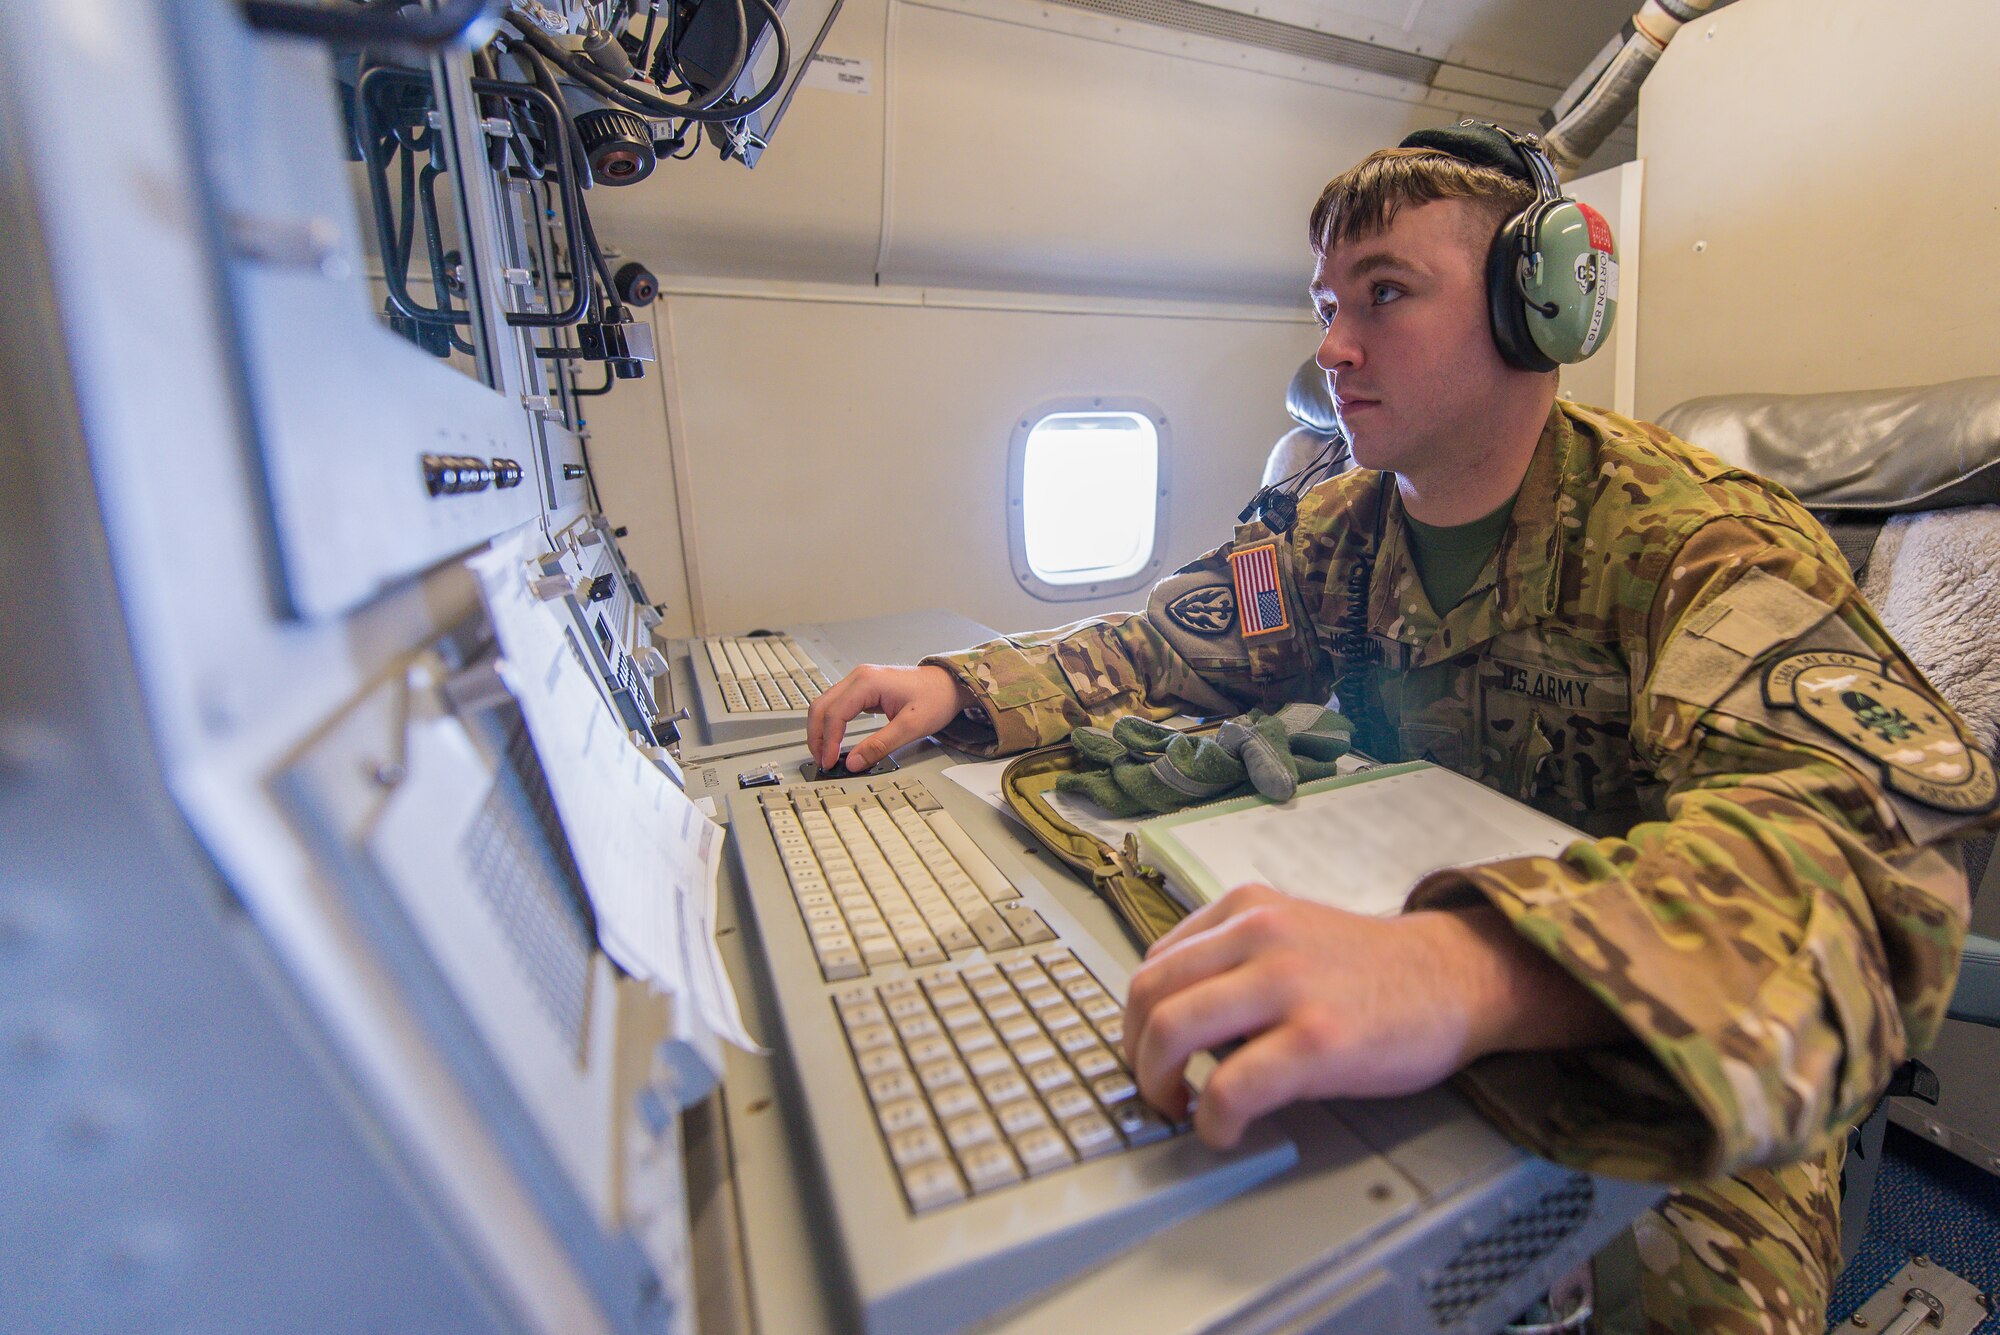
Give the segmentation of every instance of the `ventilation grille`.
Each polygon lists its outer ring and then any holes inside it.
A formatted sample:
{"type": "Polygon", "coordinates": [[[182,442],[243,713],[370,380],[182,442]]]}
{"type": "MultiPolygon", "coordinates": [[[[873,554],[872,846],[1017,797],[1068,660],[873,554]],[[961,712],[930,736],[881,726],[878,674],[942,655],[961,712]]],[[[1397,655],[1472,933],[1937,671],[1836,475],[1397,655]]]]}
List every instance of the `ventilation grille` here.
{"type": "Polygon", "coordinates": [[[463,837],[460,852],[463,868],[477,883],[538,1003],[579,1055],[585,1050],[595,929],[581,881],[555,813],[553,799],[524,724],[516,716],[511,723],[507,766],[502,768],[479,813],[463,837]]]}
{"type": "Polygon", "coordinates": [[[1428,1286],[1430,1311],[1440,1326],[1447,1328],[1505,1285],[1523,1273],[1576,1230],[1589,1215],[1595,1198],[1591,1178],[1578,1174],[1544,1195],[1534,1206],[1507,1219],[1486,1236],[1467,1245],[1428,1286]]]}
{"type": "Polygon", "coordinates": [[[1052,0],[1067,7],[1265,49],[1310,60],[1341,65],[1429,86],[1442,66],[1440,61],[1391,48],[1186,0],[1052,0]]]}

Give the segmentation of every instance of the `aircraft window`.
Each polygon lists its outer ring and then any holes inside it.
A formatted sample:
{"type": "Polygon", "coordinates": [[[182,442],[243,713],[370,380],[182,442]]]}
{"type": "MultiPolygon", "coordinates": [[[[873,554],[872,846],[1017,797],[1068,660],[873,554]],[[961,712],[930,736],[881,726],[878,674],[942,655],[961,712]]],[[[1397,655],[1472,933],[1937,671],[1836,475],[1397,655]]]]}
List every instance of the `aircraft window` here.
{"type": "Polygon", "coordinates": [[[1038,597],[1048,600],[1076,600],[1121,592],[1149,584],[1158,573],[1161,519],[1166,492],[1164,473],[1164,415],[1151,405],[1136,401],[1095,399],[1046,405],[1022,418],[1015,431],[1010,463],[1010,535],[1017,581],[1038,597]]]}

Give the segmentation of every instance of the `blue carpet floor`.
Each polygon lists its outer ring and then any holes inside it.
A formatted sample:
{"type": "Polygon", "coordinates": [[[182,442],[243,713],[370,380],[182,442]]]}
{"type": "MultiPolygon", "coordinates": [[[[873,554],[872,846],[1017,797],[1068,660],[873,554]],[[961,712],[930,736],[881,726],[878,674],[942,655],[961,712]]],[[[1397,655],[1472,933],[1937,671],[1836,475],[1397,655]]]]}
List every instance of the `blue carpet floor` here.
{"type": "MultiPolygon", "coordinates": [[[[1926,1255],[1992,1295],[2000,1296],[2000,1181],[1893,1124],[1888,1129],[1865,1242],[1836,1285],[1829,1306],[1829,1329],[1840,1324],[1914,1255],[1926,1255]]],[[[2000,1311],[1979,1324],[1974,1335],[2000,1335],[2000,1311]]]]}

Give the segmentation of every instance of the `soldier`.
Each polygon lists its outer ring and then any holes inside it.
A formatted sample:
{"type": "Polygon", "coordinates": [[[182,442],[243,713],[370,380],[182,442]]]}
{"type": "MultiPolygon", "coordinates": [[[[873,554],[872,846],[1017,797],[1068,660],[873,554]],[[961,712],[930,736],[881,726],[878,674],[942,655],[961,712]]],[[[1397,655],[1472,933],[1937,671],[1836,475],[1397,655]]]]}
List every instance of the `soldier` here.
{"type": "Polygon", "coordinates": [[[892,716],[849,757],[855,769],[928,732],[983,755],[1016,752],[1131,713],[1220,715],[1335,695],[1371,756],[1439,762],[1580,826],[1590,835],[1557,857],[1525,857],[1426,877],[1400,917],[1374,920],[1249,885],[1194,913],[1153,947],[1131,985],[1125,1043],[1146,1098],[1173,1115],[1187,1108],[1183,1069],[1194,1051],[1245,1038],[1214,1070],[1195,1111],[1201,1136],[1228,1147],[1252,1118],[1300,1098],[1398,1095],[1450,1077],[1513,1138],[1558,1163],[1675,1186],[1634,1232],[1644,1319],[1651,1330],[1819,1332],[1839,1257],[1838,1182],[1846,1131],[1868,1113],[1898,1063],[1930,1042],[1950,996],[1970,904],[1952,840],[1995,807],[1995,770],[1863,603],[1833,542],[1790,494],[1650,425],[1558,400],[1554,362],[1522,349],[1511,273],[1488,274],[1496,230],[1538,201],[1525,145],[1470,124],[1375,153],[1328,184],[1311,216],[1312,296],[1327,331],[1319,347],[1359,464],[1162,582],[1143,613],[1098,618],[900,667],[861,667],[813,704],[808,735],[821,764],[833,764],[846,722],[865,709],[892,716]]]}

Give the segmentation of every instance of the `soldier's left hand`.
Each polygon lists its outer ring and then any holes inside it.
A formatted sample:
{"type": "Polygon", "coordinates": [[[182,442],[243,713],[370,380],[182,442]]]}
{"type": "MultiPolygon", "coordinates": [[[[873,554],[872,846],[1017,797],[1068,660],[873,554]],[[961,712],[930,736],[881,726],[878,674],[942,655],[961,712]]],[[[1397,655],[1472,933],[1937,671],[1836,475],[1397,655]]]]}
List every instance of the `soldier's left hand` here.
{"type": "Polygon", "coordinates": [[[1428,1089],[1483,1053],[1607,1041],[1625,1032],[1613,1015],[1488,908],[1375,918],[1292,897],[1264,885],[1247,885],[1193,913],[1154,946],[1131,982],[1125,1026],[1125,1049],[1144,1097],[1170,1117],[1184,1116],[1190,1096],[1183,1074],[1194,1053],[1239,1039],[1247,1040],[1217,1064],[1199,1097],[1194,1124],[1204,1140],[1219,1149],[1233,1146],[1254,1118],[1303,1098],[1384,1097],[1428,1089]]]}

